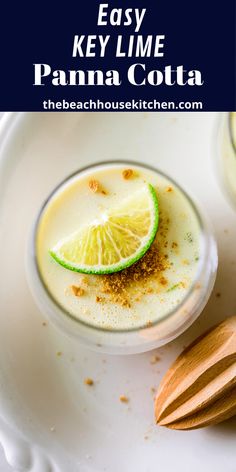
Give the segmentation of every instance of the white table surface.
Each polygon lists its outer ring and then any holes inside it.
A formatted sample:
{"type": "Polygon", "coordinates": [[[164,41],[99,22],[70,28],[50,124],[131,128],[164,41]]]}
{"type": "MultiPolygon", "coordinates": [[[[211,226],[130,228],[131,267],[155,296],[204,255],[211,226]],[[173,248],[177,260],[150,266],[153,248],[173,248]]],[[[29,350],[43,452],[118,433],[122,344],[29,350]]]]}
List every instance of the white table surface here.
{"type": "MultiPolygon", "coordinates": [[[[216,114],[180,114],[176,116],[159,114],[160,119],[157,123],[152,114],[125,114],[120,120],[120,113],[80,116],[80,114],[34,114],[21,117],[22,123],[14,150],[9,146],[6,162],[23,154],[22,166],[14,166],[14,178],[7,191],[15,203],[17,190],[14,184],[24,174],[26,166],[35,182],[34,197],[42,201],[41,193],[47,194],[53,184],[52,179],[59,181],[73,169],[78,168],[78,149],[84,159],[94,155],[94,143],[96,143],[96,158],[104,157],[104,153],[115,159],[119,153],[143,156],[150,145],[160,166],[172,176],[176,157],[175,177],[180,183],[191,182],[191,192],[197,196],[212,217],[219,245],[220,263],[215,291],[202,315],[186,333],[161,350],[161,360],[156,367],[150,365],[151,353],[137,357],[106,359],[106,367],[102,361],[104,356],[85,351],[57,332],[50,326],[40,329],[43,320],[31,300],[23,277],[14,276],[17,284],[17,307],[14,298],[9,299],[2,318],[3,327],[8,336],[2,336],[0,345],[2,366],[7,382],[2,383],[1,404],[7,407],[5,417],[9,426],[18,428],[21,433],[14,444],[12,430],[4,445],[12,464],[21,464],[21,468],[15,469],[8,468],[0,447],[0,472],[25,472],[29,470],[30,453],[40,461],[39,467],[33,467],[31,472],[49,472],[53,468],[45,466],[46,455],[58,464],[61,472],[133,472],[173,472],[235,472],[235,419],[218,427],[185,433],[155,427],[153,423],[153,407],[150,395],[150,386],[156,386],[169,365],[180,351],[199,334],[227,315],[235,314],[236,309],[234,288],[236,273],[235,248],[235,214],[225,200],[213,173],[212,150],[212,132],[216,114]],[[98,381],[95,388],[88,393],[84,389],[83,378],[89,374],[98,381]],[[131,399],[130,411],[123,408],[118,399],[120,393],[128,393],[131,399]],[[54,173],[42,172],[42,163],[48,169],[49,161],[54,173]],[[119,147],[112,146],[119,134],[119,147]],[[5,354],[11,356],[8,370],[5,354]],[[55,355],[59,349],[64,354],[59,358],[55,355]],[[215,296],[218,289],[223,296],[219,299],[215,296]],[[38,175],[43,175],[43,179],[38,183],[38,175]],[[168,141],[165,133],[168,128],[168,141]],[[140,384],[140,371],[143,379],[140,384]],[[19,394],[16,398],[11,392],[19,394]]],[[[17,219],[14,211],[11,217],[23,233],[22,219],[27,221],[28,213],[24,210],[17,219]]],[[[26,207],[35,214],[35,201],[26,192],[26,207]]],[[[24,251],[18,251],[19,266],[22,270],[21,256],[24,251]]],[[[33,185],[29,179],[29,189],[33,185]]]]}

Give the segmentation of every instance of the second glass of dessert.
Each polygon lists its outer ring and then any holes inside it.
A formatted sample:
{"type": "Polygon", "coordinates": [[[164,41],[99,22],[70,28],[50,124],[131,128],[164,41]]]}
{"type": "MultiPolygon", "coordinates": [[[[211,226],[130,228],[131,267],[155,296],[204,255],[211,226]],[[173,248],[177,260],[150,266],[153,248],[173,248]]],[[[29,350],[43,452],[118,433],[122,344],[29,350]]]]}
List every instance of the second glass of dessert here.
{"type": "Polygon", "coordinates": [[[218,129],[217,150],[217,154],[218,174],[223,187],[224,191],[232,205],[236,208],[236,112],[231,112],[229,113],[222,113],[220,117],[220,121],[218,129]]]}
{"type": "Polygon", "coordinates": [[[68,178],[55,189],[42,207],[35,223],[31,243],[28,268],[29,282],[33,293],[42,311],[64,331],[84,344],[104,352],[124,354],[142,352],[167,343],[186,329],[202,311],[213,287],[217,266],[217,252],[215,242],[207,221],[187,194],[171,179],[156,169],[136,163],[119,161],[102,163],[85,168],[68,178]]]}

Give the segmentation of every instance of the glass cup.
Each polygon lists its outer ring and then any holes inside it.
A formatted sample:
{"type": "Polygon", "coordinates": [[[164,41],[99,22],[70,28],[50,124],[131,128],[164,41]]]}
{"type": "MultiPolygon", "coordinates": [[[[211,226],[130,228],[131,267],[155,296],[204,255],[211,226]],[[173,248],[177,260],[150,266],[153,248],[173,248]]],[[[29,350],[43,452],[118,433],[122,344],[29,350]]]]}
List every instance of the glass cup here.
{"type": "Polygon", "coordinates": [[[220,180],[221,185],[225,194],[232,205],[236,208],[236,112],[229,112],[220,114],[217,130],[217,164],[218,176],[220,180]]]}
{"type": "Polygon", "coordinates": [[[82,344],[92,349],[111,354],[131,354],[143,352],[156,348],[167,343],[175,338],[188,328],[200,314],[206,304],[214,285],[218,261],[216,243],[208,220],[182,188],[172,179],[153,167],[134,162],[120,161],[97,164],[81,169],[56,187],[42,206],[38,214],[30,237],[27,255],[27,279],[34,298],[41,311],[62,331],[82,344]],[[155,172],[164,177],[181,191],[190,204],[199,222],[201,250],[197,274],[184,299],[164,317],[155,321],[148,326],[146,324],[138,328],[126,329],[106,329],[92,325],[72,316],[53,298],[44,283],[39,270],[36,254],[36,238],[38,225],[45,208],[50,200],[59,189],[72,178],[87,170],[107,164],[114,165],[121,164],[128,167],[135,165],[155,172]]]}

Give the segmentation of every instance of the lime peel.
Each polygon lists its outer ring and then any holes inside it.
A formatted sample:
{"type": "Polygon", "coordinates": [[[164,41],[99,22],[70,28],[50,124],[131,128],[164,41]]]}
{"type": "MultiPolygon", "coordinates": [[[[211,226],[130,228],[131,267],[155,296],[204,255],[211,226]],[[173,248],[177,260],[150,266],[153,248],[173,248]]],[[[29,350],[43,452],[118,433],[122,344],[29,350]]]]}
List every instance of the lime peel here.
{"type": "Polygon", "coordinates": [[[68,237],[58,242],[49,252],[53,259],[63,267],[72,271],[90,274],[109,274],[117,272],[129,267],[142,258],[150,247],[154,240],[157,232],[159,220],[158,201],[155,190],[151,184],[144,184],[134,195],[121,202],[120,205],[110,209],[104,217],[104,215],[79,230],[68,237]],[[149,228],[145,228],[145,219],[149,224],[149,228]],[[128,256],[124,257],[124,252],[128,252],[128,256]],[[112,258],[117,260],[112,262],[112,258]],[[104,260],[107,261],[104,265],[104,260]]]}

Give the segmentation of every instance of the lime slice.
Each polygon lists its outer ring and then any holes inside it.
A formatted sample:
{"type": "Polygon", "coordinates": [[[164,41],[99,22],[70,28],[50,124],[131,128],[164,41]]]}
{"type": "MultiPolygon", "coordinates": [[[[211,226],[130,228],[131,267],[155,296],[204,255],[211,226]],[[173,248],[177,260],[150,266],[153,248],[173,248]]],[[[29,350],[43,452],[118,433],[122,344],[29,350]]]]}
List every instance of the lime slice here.
{"type": "Polygon", "coordinates": [[[158,201],[154,188],[149,184],[144,184],[136,193],[124,200],[117,206],[110,209],[88,225],[83,227],[66,238],[58,242],[55,247],[50,250],[51,256],[61,265],[70,270],[83,273],[98,274],[103,274],[114,273],[130,266],[137,261],[144,255],[151,245],[155,237],[158,226],[158,201]]]}

